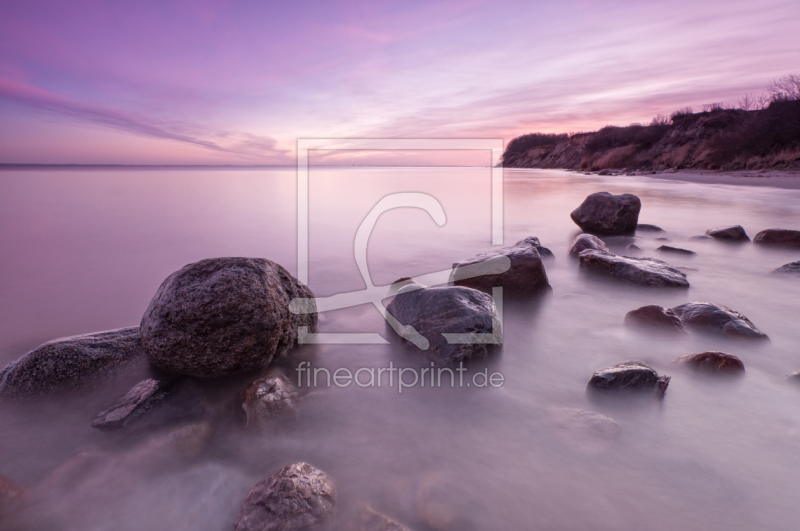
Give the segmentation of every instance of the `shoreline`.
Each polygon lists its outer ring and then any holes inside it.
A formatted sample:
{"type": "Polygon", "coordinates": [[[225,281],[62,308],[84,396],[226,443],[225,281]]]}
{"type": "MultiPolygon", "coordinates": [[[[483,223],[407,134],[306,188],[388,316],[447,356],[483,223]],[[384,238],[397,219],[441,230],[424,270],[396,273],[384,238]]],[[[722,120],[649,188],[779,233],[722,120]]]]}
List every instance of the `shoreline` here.
{"type": "Polygon", "coordinates": [[[753,186],[766,186],[787,189],[800,189],[800,171],[784,170],[767,170],[762,173],[758,170],[726,171],[700,170],[680,170],[674,173],[668,171],[644,176],[657,179],[710,184],[719,184],[753,186]]]}

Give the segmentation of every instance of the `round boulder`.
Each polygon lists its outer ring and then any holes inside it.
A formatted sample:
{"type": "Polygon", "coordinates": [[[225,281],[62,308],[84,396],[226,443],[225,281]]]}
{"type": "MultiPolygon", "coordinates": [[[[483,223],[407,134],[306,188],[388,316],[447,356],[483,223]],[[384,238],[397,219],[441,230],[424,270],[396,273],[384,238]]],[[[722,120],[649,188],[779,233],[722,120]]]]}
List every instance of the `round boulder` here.
{"type": "Polygon", "coordinates": [[[696,371],[709,374],[730,375],[742,375],[745,371],[744,365],[740,359],[733,355],[716,351],[710,351],[701,353],[688,355],[680,357],[676,360],[680,365],[690,368],[696,371]]]}
{"type": "Polygon", "coordinates": [[[686,326],[697,331],[714,333],[737,338],[762,339],[768,339],[767,335],[763,333],[745,316],[724,306],[706,302],[691,302],[672,308],[686,326]]]}
{"type": "Polygon", "coordinates": [[[649,305],[631,311],[626,314],[624,321],[625,325],[642,328],[663,330],[667,332],[688,333],[688,330],[679,317],[673,310],[656,305],[649,305]]]}
{"type": "Polygon", "coordinates": [[[588,196],[580,206],[571,213],[571,218],[583,231],[592,233],[613,235],[633,233],[637,227],[639,213],[641,209],[641,201],[637,196],[630,194],[613,195],[607,192],[598,192],[588,196]]]}
{"type": "Polygon", "coordinates": [[[656,371],[640,361],[633,360],[624,362],[608,368],[597,371],[592,375],[587,387],[587,391],[598,392],[653,392],[659,399],[665,395],[671,376],[659,376],[656,371]]]}
{"type": "Polygon", "coordinates": [[[288,309],[292,299],[313,299],[313,293],[278,264],[261,258],[213,258],[190,264],[169,276],[159,288],[142,318],[141,327],[143,347],[153,365],[168,372],[200,377],[217,377],[257,370],[268,365],[273,359],[286,353],[297,341],[298,328],[304,326],[310,332],[316,330],[317,313],[294,314],[288,309]]]}
{"type": "Polygon", "coordinates": [[[800,247],[800,231],[775,228],[777,229],[768,229],[760,232],[754,237],[753,242],[755,243],[779,246],[788,247],[800,247]]]}

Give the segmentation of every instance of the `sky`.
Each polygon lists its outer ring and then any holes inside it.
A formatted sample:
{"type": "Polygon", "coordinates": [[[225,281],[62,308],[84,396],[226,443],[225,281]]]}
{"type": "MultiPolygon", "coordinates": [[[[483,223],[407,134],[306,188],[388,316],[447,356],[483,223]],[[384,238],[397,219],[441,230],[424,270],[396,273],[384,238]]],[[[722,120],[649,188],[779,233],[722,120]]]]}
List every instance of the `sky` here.
{"type": "MultiPolygon", "coordinates": [[[[798,0],[620,1],[572,0],[548,1],[416,1],[128,0],[0,1],[0,163],[81,164],[295,164],[298,138],[501,138],[506,142],[527,132],[574,132],[595,130],[609,124],[648,123],[655,115],[714,102],[735,103],[746,93],[763,93],[767,81],[791,73],[800,74],[800,39],[796,37],[800,8],[798,0]]],[[[423,163],[486,164],[486,153],[386,152],[381,153],[323,152],[312,154],[312,163],[393,164],[423,163]]]]}

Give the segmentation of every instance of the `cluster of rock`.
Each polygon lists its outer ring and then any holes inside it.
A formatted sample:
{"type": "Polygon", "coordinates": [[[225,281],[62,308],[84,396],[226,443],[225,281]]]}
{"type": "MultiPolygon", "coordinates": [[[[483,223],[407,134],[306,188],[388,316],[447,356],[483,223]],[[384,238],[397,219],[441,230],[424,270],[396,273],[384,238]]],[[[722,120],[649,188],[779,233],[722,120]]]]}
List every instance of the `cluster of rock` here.
{"type": "Polygon", "coordinates": [[[667,332],[687,333],[690,329],[703,333],[721,335],[734,338],[757,339],[768,339],[767,335],[762,332],[745,316],[724,306],[707,302],[689,302],[669,309],[656,305],[648,305],[629,312],[625,317],[625,324],[632,326],[667,332]]]}

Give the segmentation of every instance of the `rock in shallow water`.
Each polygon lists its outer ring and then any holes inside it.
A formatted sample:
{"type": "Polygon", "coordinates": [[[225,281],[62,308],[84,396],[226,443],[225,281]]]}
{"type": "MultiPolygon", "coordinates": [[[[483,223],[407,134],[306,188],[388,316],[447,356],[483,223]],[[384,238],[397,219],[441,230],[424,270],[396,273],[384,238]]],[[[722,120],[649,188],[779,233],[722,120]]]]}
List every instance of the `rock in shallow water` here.
{"type": "Polygon", "coordinates": [[[191,264],[172,274],[162,283],[143,316],[141,325],[143,346],[152,364],[168,372],[201,377],[220,377],[260,369],[287,351],[296,343],[299,326],[306,326],[311,333],[317,327],[317,313],[294,314],[289,311],[289,303],[293,298],[308,299],[315,297],[310,289],[292,276],[279,264],[261,258],[213,258],[191,264]]]}
{"type": "Polygon", "coordinates": [[[589,250],[595,250],[603,252],[610,252],[610,250],[602,240],[596,236],[583,233],[585,234],[580,234],[574,238],[570,246],[568,253],[571,256],[579,256],[582,251],[589,250]]]}
{"type": "Polygon", "coordinates": [[[580,206],[571,213],[571,218],[583,231],[600,234],[625,234],[634,232],[637,227],[639,213],[641,209],[641,201],[637,196],[630,194],[613,195],[607,192],[598,192],[588,196],[580,206]]]}
{"type": "Polygon", "coordinates": [[[166,396],[166,392],[162,383],[154,379],[149,379],[136,384],[128,393],[109,408],[99,413],[92,423],[92,427],[104,430],[108,430],[122,428],[134,421],[150,409],[160,403],[166,396]]]}
{"type": "Polygon", "coordinates": [[[649,305],[631,311],[626,314],[624,321],[625,325],[650,329],[656,329],[671,332],[675,332],[683,334],[688,333],[688,329],[683,323],[679,316],[672,310],[656,305],[649,305]]]}
{"type": "Polygon", "coordinates": [[[323,524],[333,516],[336,502],[336,491],[333,481],[328,475],[306,463],[300,462],[288,466],[272,474],[257,484],[249,493],[243,503],[235,524],[236,531],[297,531],[309,529],[314,526],[323,524]]]}
{"type": "Polygon", "coordinates": [[[709,332],[737,338],[768,339],[748,318],[739,313],[724,306],[706,302],[691,302],[672,308],[687,327],[702,332],[709,332]]]}
{"type": "Polygon", "coordinates": [[[743,363],[739,358],[733,355],[716,351],[711,351],[679,357],[676,361],[681,365],[688,367],[699,372],[710,374],[731,375],[740,375],[744,374],[745,370],[743,363]]]}
{"type": "Polygon", "coordinates": [[[754,237],[753,242],[755,243],[788,247],[800,247],[800,231],[795,230],[783,229],[768,229],[760,232],[754,237]]]}
{"type": "Polygon", "coordinates": [[[660,227],[655,225],[649,224],[637,224],[636,230],[638,231],[649,232],[664,232],[664,230],[660,227]]]}
{"type": "Polygon", "coordinates": [[[527,296],[552,291],[542,261],[544,251],[551,257],[553,253],[541,246],[538,239],[534,237],[529,237],[518,242],[513,246],[485,252],[474,257],[454,264],[450,280],[453,285],[472,288],[491,294],[493,287],[504,287],[504,296],[527,296]],[[502,256],[507,257],[510,261],[510,268],[503,272],[497,272],[493,259],[502,256]],[[480,276],[473,276],[477,272],[480,276]],[[469,276],[464,275],[468,272],[469,276]]]}
{"type": "Polygon", "coordinates": [[[277,371],[272,371],[266,375],[253,381],[245,391],[242,403],[242,408],[246,415],[246,427],[276,420],[295,414],[300,400],[300,395],[298,390],[288,377],[277,371]]]}
{"type": "Polygon", "coordinates": [[[779,273],[795,275],[800,275],[800,261],[790,263],[786,264],[778,268],[773,271],[775,273],[779,273]]]}
{"type": "Polygon", "coordinates": [[[0,398],[29,398],[57,392],[72,391],[93,387],[108,379],[113,377],[128,367],[145,361],[139,328],[135,327],[94,333],[58,339],[45,343],[5,367],[0,374],[0,398]]]}
{"type": "Polygon", "coordinates": [[[653,392],[659,398],[663,397],[670,381],[670,376],[658,376],[657,372],[642,362],[633,360],[621,363],[617,365],[595,372],[587,385],[587,391],[642,392],[653,392]]]}
{"type": "Polygon", "coordinates": [[[387,314],[403,325],[402,341],[420,352],[432,361],[442,364],[454,364],[474,358],[485,358],[502,339],[502,334],[498,312],[492,297],[480,291],[464,287],[428,288],[415,283],[402,287],[387,308],[387,314]],[[449,337],[451,341],[460,340],[451,344],[443,334],[459,334],[460,338],[449,337]]]}
{"type": "Polygon", "coordinates": [[[743,227],[739,225],[733,226],[721,227],[707,230],[705,235],[718,239],[737,241],[750,241],[750,239],[747,235],[743,227]]]}
{"type": "Polygon", "coordinates": [[[347,531],[409,531],[406,527],[396,522],[387,516],[378,512],[368,505],[363,505],[347,529],[347,531]]]}
{"type": "Polygon", "coordinates": [[[689,250],[665,245],[663,245],[655,249],[658,251],[671,253],[675,254],[692,255],[697,255],[694,251],[689,250]]]}
{"type": "Polygon", "coordinates": [[[690,285],[685,274],[663,261],[651,258],[640,258],[624,257],[605,252],[593,250],[586,250],[579,254],[580,266],[588,270],[613,277],[631,283],[645,286],[686,288],[690,285]]]}

